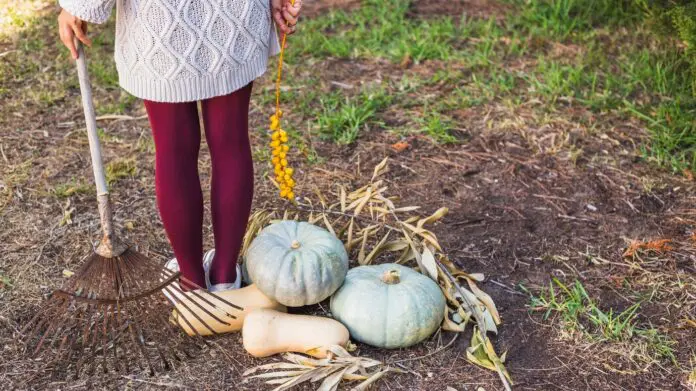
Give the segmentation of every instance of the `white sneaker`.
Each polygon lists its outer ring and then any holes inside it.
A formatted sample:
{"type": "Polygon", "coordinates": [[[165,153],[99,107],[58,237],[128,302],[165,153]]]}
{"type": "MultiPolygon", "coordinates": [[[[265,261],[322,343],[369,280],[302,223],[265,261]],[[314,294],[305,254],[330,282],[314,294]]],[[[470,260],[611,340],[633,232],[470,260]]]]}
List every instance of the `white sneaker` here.
{"type": "MultiPolygon", "coordinates": [[[[227,290],[238,289],[241,287],[241,279],[242,271],[239,264],[236,265],[236,278],[234,283],[229,283],[211,284],[209,276],[209,272],[214,258],[215,250],[213,249],[205,253],[203,260],[203,265],[205,276],[206,287],[210,292],[214,292],[227,290]]],[[[176,258],[173,258],[165,264],[165,268],[173,272],[179,272],[179,266],[176,258]]]]}
{"type": "Polygon", "coordinates": [[[209,277],[209,271],[213,261],[215,252],[215,248],[207,252],[204,256],[203,261],[203,265],[205,272],[206,284],[209,292],[216,292],[237,289],[241,288],[241,278],[242,272],[239,263],[237,263],[236,268],[236,280],[232,283],[227,283],[211,284],[209,277]]]}

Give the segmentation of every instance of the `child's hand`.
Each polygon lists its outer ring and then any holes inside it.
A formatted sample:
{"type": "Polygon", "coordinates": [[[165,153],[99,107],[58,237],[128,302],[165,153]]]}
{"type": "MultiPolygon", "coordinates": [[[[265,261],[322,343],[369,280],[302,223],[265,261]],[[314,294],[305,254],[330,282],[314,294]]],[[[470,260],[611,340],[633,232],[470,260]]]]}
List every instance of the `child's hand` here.
{"type": "Polygon", "coordinates": [[[291,0],[271,0],[271,10],[273,18],[280,30],[284,33],[289,35],[294,33],[302,4],[302,0],[295,0],[294,5],[291,4],[291,0]]]}
{"type": "Polygon", "coordinates": [[[78,59],[78,54],[74,38],[76,37],[84,44],[91,47],[91,40],[86,36],[87,28],[87,23],[69,13],[63,9],[58,17],[58,21],[60,38],[63,43],[70,51],[73,59],[78,59]]]}

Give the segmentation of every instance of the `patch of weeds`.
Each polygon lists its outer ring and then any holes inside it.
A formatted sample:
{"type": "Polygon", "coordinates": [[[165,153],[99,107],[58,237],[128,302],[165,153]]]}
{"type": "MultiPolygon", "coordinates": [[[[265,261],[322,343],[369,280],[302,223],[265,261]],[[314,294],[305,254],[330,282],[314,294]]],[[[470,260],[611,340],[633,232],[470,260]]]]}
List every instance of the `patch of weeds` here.
{"type": "Polygon", "coordinates": [[[339,10],[306,22],[303,34],[298,35],[294,42],[297,48],[288,58],[291,63],[298,52],[315,57],[331,56],[340,58],[375,57],[388,59],[397,62],[406,59],[417,62],[434,59],[445,60],[456,58],[463,58],[463,53],[460,49],[471,31],[477,31],[485,23],[477,20],[469,20],[458,22],[449,17],[413,20],[407,16],[410,0],[370,0],[362,2],[361,7],[351,12],[339,10]]]}
{"type": "Polygon", "coordinates": [[[269,148],[264,143],[262,146],[254,148],[252,152],[252,157],[255,162],[270,162],[271,160],[271,152],[269,148]]]}
{"type": "Polygon", "coordinates": [[[459,140],[450,133],[453,128],[453,121],[444,114],[433,111],[427,111],[423,118],[420,120],[424,126],[424,132],[434,140],[439,143],[447,144],[451,143],[455,143],[459,140]]]}
{"type": "Polygon", "coordinates": [[[581,314],[587,313],[589,309],[588,303],[585,300],[587,294],[583,285],[577,281],[570,288],[558,281],[555,277],[547,290],[542,290],[538,296],[533,295],[531,292],[527,291],[530,296],[532,310],[539,311],[544,311],[543,319],[548,320],[553,314],[557,314],[561,317],[564,328],[571,330],[583,330],[584,328],[580,320],[581,314]],[[555,284],[558,288],[553,288],[555,284]],[[560,287],[560,291],[556,290],[560,287]]]}
{"type": "Polygon", "coordinates": [[[154,139],[150,136],[142,136],[137,139],[136,145],[136,150],[143,153],[150,154],[155,154],[155,148],[154,139]]]}
{"type": "Polygon", "coordinates": [[[121,179],[130,178],[134,177],[137,173],[137,164],[135,158],[131,158],[127,159],[117,159],[107,164],[105,172],[107,183],[110,185],[121,179]]]}
{"type": "Polygon", "coordinates": [[[11,289],[14,286],[9,276],[4,275],[0,274],[0,290],[7,290],[11,289]]]}
{"type": "MultiPolygon", "coordinates": [[[[110,143],[119,144],[123,143],[123,140],[116,135],[112,133],[108,132],[104,129],[103,128],[99,128],[98,127],[97,132],[99,139],[102,143],[110,143]]],[[[85,136],[86,138],[86,133],[85,136]]]]}
{"type": "Polygon", "coordinates": [[[560,317],[563,328],[568,331],[579,332],[591,341],[611,343],[629,343],[640,344],[650,357],[660,359],[668,359],[675,363],[674,348],[675,342],[668,336],[651,327],[642,327],[637,324],[638,311],[641,303],[637,302],[620,312],[615,312],[612,308],[607,311],[600,309],[590,297],[582,284],[577,280],[569,287],[554,277],[548,288],[542,290],[536,295],[521,287],[529,294],[531,310],[543,312],[542,319],[547,320],[554,316],[560,317]]]}
{"type": "Polygon", "coordinates": [[[648,123],[648,130],[651,136],[649,144],[642,146],[642,153],[648,159],[653,161],[659,165],[670,168],[674,172],[680,172],[686,168],[696,168],[696,124],[694,120],[696,116],[696,110],[692,108],[687,110],[677,102],[669,102],[659,106],[650,114],[646,114],[627,102],[627,110],[637,117],[648,123]]]}
{"type": "Polygon", "coordinates": [[[377,124],[375,116],[381,110],[388,106],[392,100],[392,96],[386,94],[385,90],[376,90],[371,92],[365,91],[353,97],[346,96],[339,92],[330,93],[320,98],[320,110],[315,117],[320,136],[340,144],[352,144],[358,137],[360,132],[367,129],[371,125],[377,124]]]}
{"type": "Polygon", "coordinates": [[[519,6],[520,12],[510,14],[510,22],[527,30],[534,34],[560,40],[564,40],[575,34],[589,31],[600,26],[608,26],[613,27],[630,25],[643,17],[641,7],[636,7],[635,2],[628,0],[516,0],[512,2],[519,6]]]}
{"type": "Polygon", "coordinates": [[[57,197],[62,198],[67,198],[73,195],[80,194],[87,194],[92,192],[93,188],[91,184],[82,183],[77,181],[73,178],[71,181],[63,183],[57,185],[53,188],[53,192],[57,197]]]}
{"type": "Polygon", "coordinates": [[[540,58],[534,73],[530,74],[527,80],[534,93],[539,95],[550,105],[554,105],[559,97],[575,97],[576,93],[580,87],[584,85],[586,70],[582,64],[568,65],[562,64],[557,61],[547,61],[543,58],[540,58]]]}
{"type": "Polygon", "coordinates": [[[49,88],[43,88],[38,90],[34,89],[27,91],[28,96],[26,97],[35,102],[38,106],[47,107],[51,106],[65,97],[65,91],[58,90],[54,90],[49,88]]]}

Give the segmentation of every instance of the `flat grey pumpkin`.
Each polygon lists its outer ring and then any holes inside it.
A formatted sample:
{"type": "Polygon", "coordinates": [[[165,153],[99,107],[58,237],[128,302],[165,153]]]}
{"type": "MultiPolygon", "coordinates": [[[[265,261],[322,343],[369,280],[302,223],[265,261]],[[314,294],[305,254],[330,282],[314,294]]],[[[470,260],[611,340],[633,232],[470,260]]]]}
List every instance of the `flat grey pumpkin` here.
{"type": "Polygon", "coordinates": [[[295,307],[319,303],[335,292],[342,285],[348,270],[348,255],[342,242],[326,230],[306,222],[282,221],[264,228],[252,242],[246,255],[246,264],[249,277],[264,294],[286,306],[295,307]]]}
{"type": "Polygon", "coordinates": [[[352,338],[372,346],[384,348],[401,348],[411,346],[420,342],[432,335],[438,328],[443,320],[446,302],[438,284],[430,278],[409,268],[396,264],[383,264],[371,266],[361,266],[350,270],[342,287],[332,296],[330,304],[333,316],[347,327],[352,338]]]}

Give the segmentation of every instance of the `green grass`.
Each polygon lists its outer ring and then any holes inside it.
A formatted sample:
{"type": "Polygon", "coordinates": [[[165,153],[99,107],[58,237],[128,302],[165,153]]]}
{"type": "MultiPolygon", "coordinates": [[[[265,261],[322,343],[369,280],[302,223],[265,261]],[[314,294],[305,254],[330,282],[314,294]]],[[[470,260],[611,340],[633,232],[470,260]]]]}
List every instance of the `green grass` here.
{"type": "MultiPolygon", "coordinates": [[[[546,110],[553,111],[569,104],[580,104],[592,111],[636,118],[644,123],[650,136],[642,148],[645,159],[676,172],[696,166],[696,105],[690,89],[688,66],[672,44],[662,42],[643,25],[643,10],[631,0],[509,0],[512,10],[501,22],[490,19],[454,19],[448,16],[423,20],[408,17],[408,0],[364,1],[361,7],[351,12],[339,10],[305,22],[302,33],[293,38],[293,48],[288,59],[293,64],[328,56],[347,59],[370,59],[379,58],[398,63],[407,59],[416,63],[431,60],[463,65],[465,72],[457,75],[440,74],[435,78],[449,78],[454,85],[452,93],[439,99],[450,110],[486,104],[498,100],[519,104],[531,98],[541,101],[546,110]],[[574,45],[580,48],[577,54],[555,57],[548,54],[553,45],[574,45]],[[533,68],[510,70],[506,64],[521,58],[532,58],[533,68]]],[[[349,143],[355,140],[362,124],[375,114],[372,107],[352,101],[337,103],[334,97],[323,97],[322,105],[326,108],[321,114],[322,135],[341,143],[349,143]]],[[[426,116],[420,119],[427,132],[440,142],[450,142],[439,117],[426,116]]],[[[407,80],[387,94],[397,98],[419,86],[407,80]]],[[[414,101],[395,99],[406,110],[414,101]]]]}
{"type": "Polygon", "coordinates": [[[455,143],[458,141],[456,137],[451,134],[454,124],[452,120],[444,114],[433,111],[427,111],[424,116],[420,119],[424,126],[423,132],[436,141],[444,144],[455,143]]]}
{"type": "Polygon", "coordinates": [[[60,198],[67,198],[73,195],[78,194],[87,194],[93,191],[93,186],[89,184],[78,181],[73,178],[70,181],[56,185],[53,189],[53,193],[60,198]]]}
{"type": "Polygon", "coordinates": [[[315,117],[320,136],[340,144],[350,144],[356,141],[361,132],[372,126],[380,126],[375,114],[390,104],[391,97],[381,90],[364,91],[354,97],[344,96],[340,91],[322,95],[319,99],[320,108],[315,117]]]}
{"type": "Polygon", "coordinates": [[[320,58],[327,56],[341,58],[382,58],[400,62],[406,58],[416,62],[435,59],[448,60],[458,56],[462,52],[457,49],[472,31],[486,24],[481,21],[471,21],[471,23],[459,23],[448,16],[429,20],[415,20],[407,17],[409,0],[370,0],[363,2],[360,8],[352,12],[338,10],[321,17],[304,22],[303,33],[294,38],[294,48],[288,59],[292,62],[298,61],[296,55],[300,53],[320,58]]]}
{"type": "Polygon", "coordinates": [[[617,343],[632,343],[641,344],[655,359],[667,359],[675,363],[674,349],[675,342],[657,330],[649,326],[641,326],[638,321],[641,302],[636,302],[621,311],[616,311],[611,308],[607,310],[601,309],[589,295],[581,282],[575,281],[570,287],[554,277],[548,287],[534,294],[523,288],[530,296],[530,307],[532,311],[543,313],[542,318],[547,321],[558,318],[562,327],[567,331],[579,333],[594,342],[617,343]]]}
{"type": "Polygon", "coordinates": [[[598,27],[610,27],[615,28],[628,25],[641,19],[641,9],[630,0],[518,0],[511,2],[520,8],[521,12],[515,16],[515,25],[536,35],[541,35],[560,40],[568,39],[572,35],[590,31],[598,27]]]}
{"type": "Polygon", "coordinates": [[[137,164],[135,158],[120,158],[110,162],[106,166],[105,172],[107,183],[111,185],[121,179],[130,178],[134,177],[137,173],[137,164]]]}
{"type": "Polygon", "coordinates": [[[7,276],[0,274],[0,290],[9,290],[14,287],[14,285],[11,280],[9,276],[7,276]]]}

